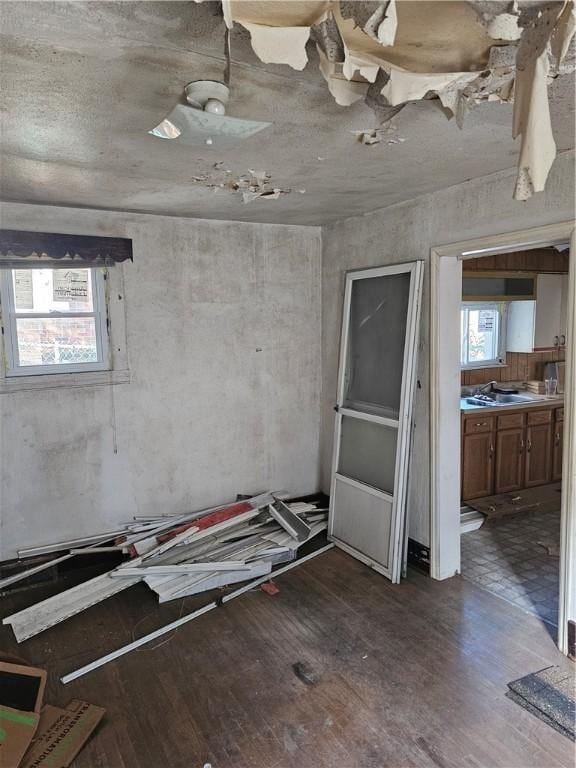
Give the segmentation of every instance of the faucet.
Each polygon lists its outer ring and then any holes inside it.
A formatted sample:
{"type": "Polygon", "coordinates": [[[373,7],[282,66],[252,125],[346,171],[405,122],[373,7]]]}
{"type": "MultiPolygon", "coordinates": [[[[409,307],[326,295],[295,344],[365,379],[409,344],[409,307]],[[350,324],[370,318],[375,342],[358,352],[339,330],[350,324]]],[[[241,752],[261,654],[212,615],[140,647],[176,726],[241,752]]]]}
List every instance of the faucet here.
{"type": "Polygon", "coordinates": [[[494,380],[492,381],[491,381],[486,384],[479,387],[474,391],[474,395],[478,395],[484,393],[484,391],[488,388],[489,388],[489,392],[493,392],[494,385],[498,384],[498,382],[494,380]]]}

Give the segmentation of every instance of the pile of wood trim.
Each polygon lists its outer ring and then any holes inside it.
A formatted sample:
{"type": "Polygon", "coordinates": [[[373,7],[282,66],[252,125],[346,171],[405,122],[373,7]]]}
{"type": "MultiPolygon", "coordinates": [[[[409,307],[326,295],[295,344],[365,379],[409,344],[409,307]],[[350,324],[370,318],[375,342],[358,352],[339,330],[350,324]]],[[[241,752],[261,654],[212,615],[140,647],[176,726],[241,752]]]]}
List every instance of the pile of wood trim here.
{"type": "MultiPolygon", "coordinates": [[[[157,593],[161,603],[236,583],[262,578],[271,573],[274,565],[295,560],[300,546],[325,530],[327,526],[327,510],[318,508],[317,504],[301,502],[286,503],[276,494],[269,492],[243,500],[185,515],[151,518],[127,524],[125,531],[90,538],[89,543],[75,544],[54,560],[0,582],[0,587],[4,586],[78,554],[107,551],[125,552],[127,559],[112,570],[44,600],[5,618],[2,623],[11,625],[17,641],[21,642],[36,635],[99,602],[141,581],[157,593]],[[111,546],[101,546],[112,540],[111,546]]],[[[58,552],[58,544],[36,549],[58,552]]]]}

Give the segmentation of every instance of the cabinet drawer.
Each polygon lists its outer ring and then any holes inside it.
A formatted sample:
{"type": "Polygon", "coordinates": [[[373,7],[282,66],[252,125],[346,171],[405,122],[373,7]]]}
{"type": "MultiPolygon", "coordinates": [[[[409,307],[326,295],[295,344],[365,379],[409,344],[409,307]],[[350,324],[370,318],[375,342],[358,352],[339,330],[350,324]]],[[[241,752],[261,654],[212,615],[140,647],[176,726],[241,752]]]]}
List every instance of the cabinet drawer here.
{"type": "Polygon", "coordinates": [[[551,410],[544,410],[540,411],[529,411],[527,415],[527,421],[528,425],[546,424],[551,422],[552,418],[552,414],[551,410]]]}
{"type": "Polygon", "coordinates": [[[565,420],[564,419],[564,409],[563,407],[561,408],[557,408],[555,411],[555,418],[556,422],[565,420]]]}
{"type": "Polygon", "coordinates": [[[466,417],[464,420],[464,433],[467,434],[482,432],[489,432],[493,430],[495,420],[493,416],[484,416],[480,415],[466,417]]]}
{"type": "Polygon", "coordinates": [[[516,412],[503,415],[497,416],[497,426],[499,430],[521,427],[525,424],[525,412],[516,412]]]}

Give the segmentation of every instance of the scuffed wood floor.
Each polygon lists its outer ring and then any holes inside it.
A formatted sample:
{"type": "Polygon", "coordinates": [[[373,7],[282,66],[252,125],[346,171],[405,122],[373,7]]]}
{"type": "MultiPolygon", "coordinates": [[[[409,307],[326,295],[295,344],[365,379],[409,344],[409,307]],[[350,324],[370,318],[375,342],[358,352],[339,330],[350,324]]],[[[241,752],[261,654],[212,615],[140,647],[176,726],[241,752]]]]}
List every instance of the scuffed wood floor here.
{"type": "MultiPolygon", "coordinates": [[[[439,584],[414,571],[401,586],[392,586],[381,576],[336,549],[277,579],[281,592],[273,597],[256,590],[161,639],[154,650],[143,648],[64,687],[57,677],[207,601],[203,596],[159,608],[151,592],[139,585],[18,646],[7,626],[0,629],[0,649],[50,670],[45,700],[59,705],[77,696],[107,708],[106,720],[73,764],[75,768],[201,768],[207,763],[216,768],[486,768],[573,766],[573,744],[505,697],[507,682],[552,664],[569,665],[539,621],[458,577],[439,584]]],[[[2,602],[2,616],[49,595],[55,589],[44,587],[13,595],[2,602]]]]}

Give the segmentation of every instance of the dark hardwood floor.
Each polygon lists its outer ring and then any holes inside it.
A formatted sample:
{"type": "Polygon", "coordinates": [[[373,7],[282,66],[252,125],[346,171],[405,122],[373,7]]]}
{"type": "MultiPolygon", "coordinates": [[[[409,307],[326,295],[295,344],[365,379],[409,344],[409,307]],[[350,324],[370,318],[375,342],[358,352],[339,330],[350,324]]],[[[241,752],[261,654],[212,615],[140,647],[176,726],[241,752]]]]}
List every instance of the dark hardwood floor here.
{"type": "MultiPolygon", "coordinates": [[[[18,646],[8,626],[0,629],[0,649],[50,670],[45,700],[60,705],[77,696],[107,708],[107,718],[74,763],[74,768],[235,768],[515,768],[573,766],[575,745],[505,697],[507,682],[555,663],[571,668],[539,621],[459,577],[437,583],[412,570],[403,585],[396,586],[339,550],[333,550],[278,578],[279,594],[271,597],[258,589],[182,627],[178,632],[63,687],[57,677],[208,601],[206,595],[158,607],[151,592],[140,584],[18,646]]],[[[40,587],[3,599],[2,616],[51,594],[55,587],[40,587]]]]}

